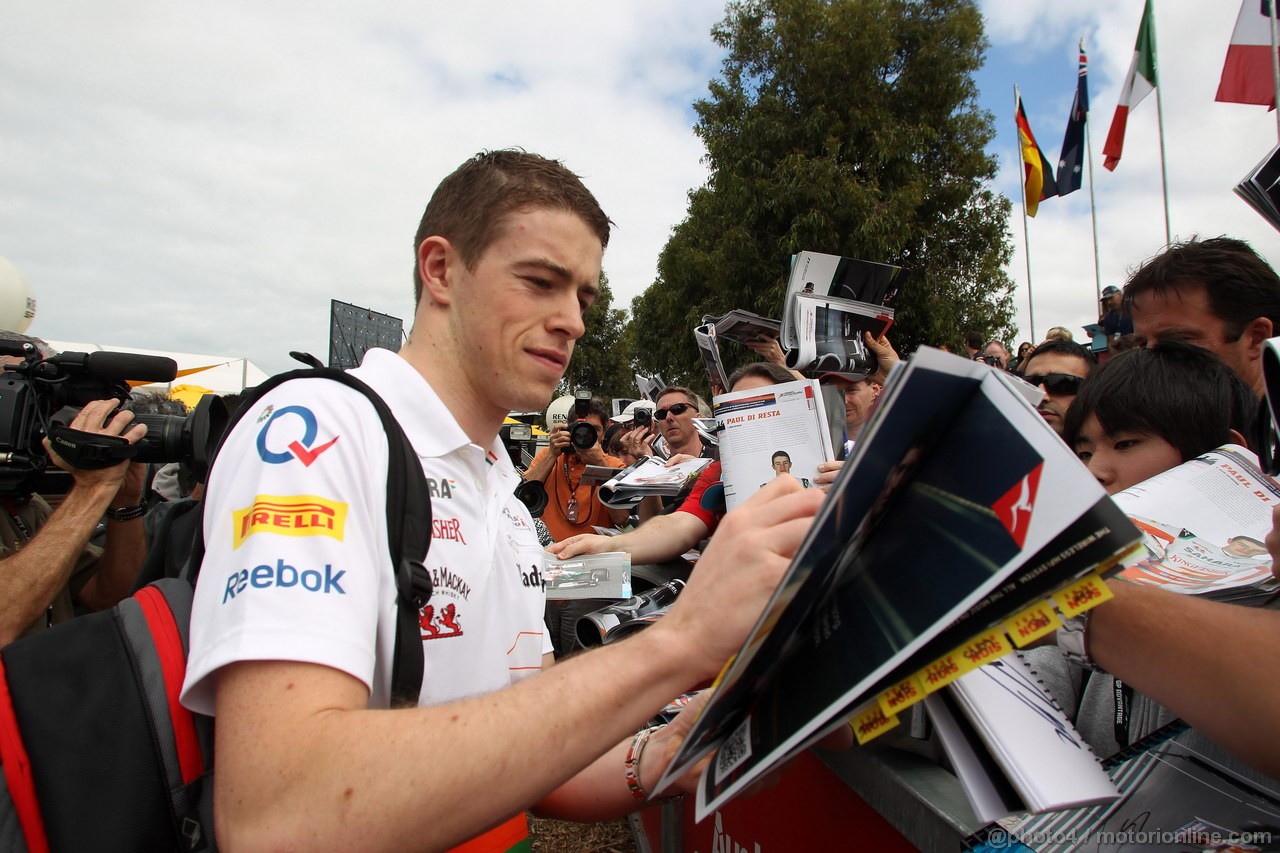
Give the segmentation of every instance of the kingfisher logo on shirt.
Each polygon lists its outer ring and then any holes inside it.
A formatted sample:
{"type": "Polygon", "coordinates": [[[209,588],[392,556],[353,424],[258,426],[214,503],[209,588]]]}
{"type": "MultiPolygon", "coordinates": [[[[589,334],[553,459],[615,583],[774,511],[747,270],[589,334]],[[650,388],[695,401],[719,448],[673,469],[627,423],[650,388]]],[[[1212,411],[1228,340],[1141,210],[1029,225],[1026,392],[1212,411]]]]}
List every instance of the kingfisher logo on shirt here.
{"type": "MultiPolygon", "coordinates": [[[[283,464],[296,459],[308,467],[337,442],[338,436],[316,445],[319,430],[317,420],[311,409],[301,406],[291,405],[276,410],[270,413],[258,434],[256,445],[259,456],[268,464],[283,464]],[[296,437],[300,423],[302,430],[301,438],[296,437]]],[[[268,414],[269,408],[258,419],[268,414]]]]}
{"type": "Polygon", "coordinates": [[[256,533],[267,532],[296,537],[323,536],[343,541],[348,504],[310,495],[291,496],[257,495],[250,506],[233,512],[233,550],[239,548],[248,537],[256,533]]]}
{"type": "Polygon", "coordinates": [[[443,539],[458,542],[465,545],[467,542],[461,530],[459,519],[447,519],[434,518],[432,522],[432,533],[433,539],[443,539]]]}

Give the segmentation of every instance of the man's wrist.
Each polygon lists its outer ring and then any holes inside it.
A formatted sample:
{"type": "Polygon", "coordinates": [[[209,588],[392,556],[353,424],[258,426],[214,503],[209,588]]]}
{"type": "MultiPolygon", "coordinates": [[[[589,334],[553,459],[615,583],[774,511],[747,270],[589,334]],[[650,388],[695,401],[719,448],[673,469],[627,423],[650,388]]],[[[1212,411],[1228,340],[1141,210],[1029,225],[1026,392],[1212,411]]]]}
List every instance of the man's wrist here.
{"type": "Polygon", "coordinates": [[[118,507],[112,506],[105,511],[105,515],[109,520],[119,522],[125,522],[139,519],[146,515],[149,509],[149,505],[145,502],[141,502],[131,505],[118,507]]]}

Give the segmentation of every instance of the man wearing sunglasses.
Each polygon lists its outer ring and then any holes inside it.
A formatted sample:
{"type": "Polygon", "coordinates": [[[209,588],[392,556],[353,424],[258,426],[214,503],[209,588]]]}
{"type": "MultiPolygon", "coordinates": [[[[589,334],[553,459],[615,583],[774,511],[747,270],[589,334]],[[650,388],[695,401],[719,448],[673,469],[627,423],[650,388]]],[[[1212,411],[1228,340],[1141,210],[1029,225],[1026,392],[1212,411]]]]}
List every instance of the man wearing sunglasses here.
{"type": "Polygon", "coordinates": [[[663,390],[655,400],[656,406],[653,416],[654,426],[666,440],[669,456],[684,454],[694,457],[716,458],[715,447],[704,445],[694,425],[694,419],[698,417],[697,396],[689,389],[679,386],[672,386],[663,390]]]}
{"type": "Polygon", "coordinates": [[[1024,362],[1023,378],[1031,384],[1043,389],[1047,394],[1038,406],[1039,413],[1060,436],[1063,431],[1063,423],[1067,410],[1074,400],[1082,379],[1087,377],[1097,362],[1090,350],[1072,341],[1048,340],[1038,346],[1024,362]]]}

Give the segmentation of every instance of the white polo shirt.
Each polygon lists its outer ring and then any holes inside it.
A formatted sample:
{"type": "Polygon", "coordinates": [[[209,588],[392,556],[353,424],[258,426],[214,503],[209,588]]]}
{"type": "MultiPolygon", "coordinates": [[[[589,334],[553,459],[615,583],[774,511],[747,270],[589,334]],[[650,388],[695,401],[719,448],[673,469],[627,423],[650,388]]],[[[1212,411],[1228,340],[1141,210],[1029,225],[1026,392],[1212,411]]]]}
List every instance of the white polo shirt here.
{"type": "MultiPolygon", "coordinates": [[[[241,420],[220,453],[207,493],[204,520],[206,553],[195,595],[183,703],[196,712],[213,713],[212,672],[229,663],[245,660],[286,660],[327,665],[359,678],[370,690],[369,707],[387,707],[396,622],[395,590],[385,530],[388,441],[374,409],[360,393],[333,381],[317,379],[286,383],[263,398],[241,420]]],[[[432,493],[433,537],[425,564],[433,576],[434,594],[419,614],[425,662],[420,705],[434,704],[498,690],[539,669],[542,654],[552,650],[543,622],[542,555],[528,510],[513,496],[520,479],[497,437],[488,451],[470,442],[425,379],[397,354],[372,349],[354,374],[381,395],[404,429],[421,460],[432,493]]]]}

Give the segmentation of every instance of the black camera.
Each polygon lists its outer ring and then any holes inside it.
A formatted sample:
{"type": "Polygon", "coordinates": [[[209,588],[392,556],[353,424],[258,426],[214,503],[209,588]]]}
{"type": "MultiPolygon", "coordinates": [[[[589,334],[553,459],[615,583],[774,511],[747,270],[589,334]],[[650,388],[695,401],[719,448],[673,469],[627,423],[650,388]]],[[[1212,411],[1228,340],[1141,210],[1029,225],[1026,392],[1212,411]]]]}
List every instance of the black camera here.
{"type": "Polygon", "coordinates": [[[974,360],[982,362],[994,367],[1000,367],[999,356],[980,353],[974,356],[974,360]]]}
{"type": "Polygon", "coordinates": [[[184,462],[200,481],[207,476],[209,463],[230,417],[224,402],[214,395],[206,395],[191,413],[185,416],[161,415],[138,415],[133,422],[145,424],[148,430],[143,440],[131,445],[122,437],[88,433],[68,426],[82,407],[91,401],[114,398],[125,404],[131,399],[129,381],[168,382],[176,377],[176,363],[169,358],[117,352],[62,353],[43,359],[31,343],[0,341],[0,354],[22,358],[21,363],[5,365],[0,376],[0,495],[25,495],[41,490],[50,461],[41,442],[47,436],[61,457],[74,467],[83,469],[106,468],[128,458],[142,462],[184,462]]]}
{"type": "Polygon", "coordinates": [[[576,392],[574,403],[574,418],[567,425],[571,445],[563,449],[566,454],[575,450],[585,450],[595,446],[599,438],[596,426],[590,422],[584,419],[591,414],[591,396],[589,392],[576,392]]]}
{"type": "Polygon", "coordinates": [[[633,423],[635,427],[651,427],[653,418],[651,409],[647,407],[637,407],[633,412],[633,423]]]}

